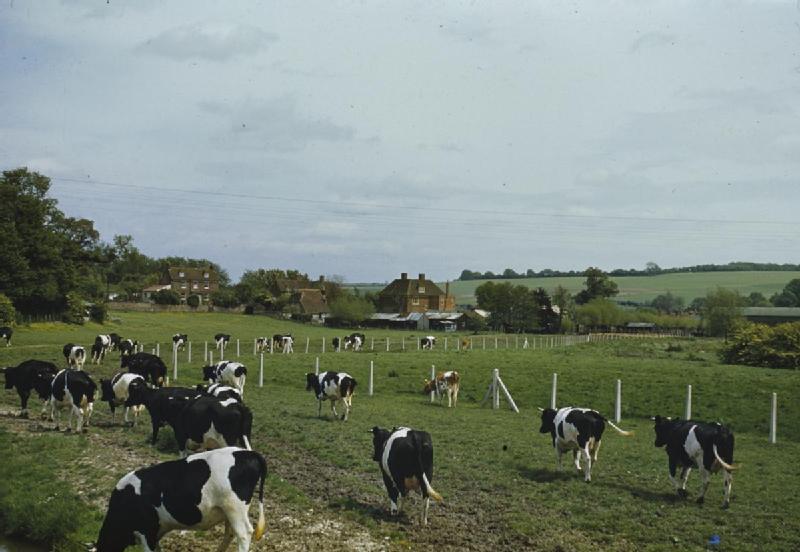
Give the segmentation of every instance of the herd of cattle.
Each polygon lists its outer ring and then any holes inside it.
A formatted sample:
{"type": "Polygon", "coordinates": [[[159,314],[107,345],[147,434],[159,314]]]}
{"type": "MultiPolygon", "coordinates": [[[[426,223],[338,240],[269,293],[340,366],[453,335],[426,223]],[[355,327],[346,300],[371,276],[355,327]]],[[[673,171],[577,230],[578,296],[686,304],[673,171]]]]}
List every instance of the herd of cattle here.
{"type": "MultiPolygon", "coordinates": [[[[236,537],[239,552],[247,551],[253,537],[257,540],[264,534],[263,488],[267,470],[265,458],[251,449],[252,413],[243,400],[247,368],[239,362],[223,361],[201,368],[205,384],[190,388],[169,386],[166,366],[159,356],[137,350],[137,342],[113,334],[97,336],[91,349],[92,361],[100,362],[109,351],[119,350],[121,370],[109,379],[99,379],[100,401],[108,403],[115,422],[117,407],[125,407],[124,421],[135,426],[142,409],[149,413],[152,426],[151,443],[155,445],[160,427],[170,425],[177,442],[180,459],[130,472],[119,481],[113,491],[96,546],[97,551],[120,551],[138,542],[146,550],[155,550],[165,533],[179,529],[203,530],[224,521],[226,529],[221,551],[236,537]],[[259,484],[259,519],[254,530],[246,514],[256,488],[259,484]]],[[[21,417],[28,417],[28,401],[33,391],[45,402],[42,411],[60,429],[61,410],[68,409],[68,432],[75,416],[77,433],[89,426],[98,386],[83,368],[86,355],[83,347],[69,342],[62,348],[67,368],[60,369],[51,362],[33,359],[3,369],[6,389],[16,389],[21,401],[21,417]]],[[[703,503],[711,473],[724,470],[724,509],[729,506],[732,481],[734,435],[721,424],[655,417],[655,447],[667,447],[670,480],[678,494],[685,497],[688,475],[694,466],[702,475],[702,490],[697,502],[703,503]]],[[[370,431],[373,437],[373,460],[378,463],[390,501],[391,514],[398,513],[408,492],[418,490],[423,497],[421,519],[426,525],[430,500],[443,500],[430,484],[433,478],[433,444],[429,433],[404,427],[388,430],[375,426],[370,431]]],[[[593,409],[565,407],[558,410],[542,408],[540,433],[550,433],[560,471],[563,453],[572,452],[575,467],[580,473],[582,460],[585,481],[590,482],[606,423],[623,435],[631,435],[593,409]]],[[[340,419],[348,420],[357,380],[345,372],[306,373],[306,390],[314,392],[320,416],[323,401],[330,401],[333,415],[337,418],[336,403],[341,401],[345,410],[340,419]]],[[[424,392],[448,397],[448,407],[456,407],[461,380],[458,371],[447,371],[424,383],[424,392]]],[[[275,346],[291,353],[293,338],[289,334],[257,339],[256,347],[275,346]]],[[[363,334],[355,334],[333,339],[334,348],[359,350],[365,341],[363,334]]],[[[187,334],[173,335],[173,346],[181,349],[187,342],[187,334]]],[[[217,347],[224,347],[231,335],[216,334],[217,347]]],[[[433,348],[436,339],[430,337],[423,346],[433,348]]],[[[10,344],[11,332],[0,333],[10,344]]]]}

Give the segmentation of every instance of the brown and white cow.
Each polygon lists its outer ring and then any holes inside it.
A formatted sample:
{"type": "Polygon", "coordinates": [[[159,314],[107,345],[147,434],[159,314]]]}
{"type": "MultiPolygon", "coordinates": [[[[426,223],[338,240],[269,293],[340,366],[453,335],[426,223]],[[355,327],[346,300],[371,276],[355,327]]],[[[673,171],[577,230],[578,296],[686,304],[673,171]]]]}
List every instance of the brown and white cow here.
{"type": "Polygon", "coordinates": [[[460,374],[456,371],[448,371],[446,372],[439,372],[436,376],[434,380],[425,379],[424,393],[428,394],[434,391],[441,400],[446,392],[448,400],[448,408],[457,406],[459,387],[460,389],[460,374]]]}

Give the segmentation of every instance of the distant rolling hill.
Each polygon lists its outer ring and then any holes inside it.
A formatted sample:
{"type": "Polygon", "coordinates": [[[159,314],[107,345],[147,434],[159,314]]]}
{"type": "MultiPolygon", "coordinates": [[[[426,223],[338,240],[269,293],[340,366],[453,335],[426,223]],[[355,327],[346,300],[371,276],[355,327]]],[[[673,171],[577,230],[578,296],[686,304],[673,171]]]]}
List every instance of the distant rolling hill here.
{"type": "MultiPolygon", "coordinates": [[[[642,303],[650,301],[658,295],[668,291],[675,295],[683,297],[687,304],[693,299],[704,295],[718,286],[737,291],[743,295],[748,295],[752,292],[760,292],[767,298],[779,291],[791,280],[800,277],[800,271],[729,271],[731,272],[674,273],[651,276],[631,276],[611,277],[619,286],[620,292],[615,300],[642,303]]],[[[543,287],[550,293],[559,285],[564,287],[574,294],[583,289],[584,277],[552,277],[545,278],[500,279],[492,280],[497,283],[509,282],[513,285],[523,285],[529,287],[543,287]]],[[[450,281],[451,294],[455,295],[457,304],[475,304],[474,292],[478,285],[491,280],[470,280],[471,281],[450,281]]],[[[349,286],[363,291],[379,291],[383,286],[379,284],[350,284],[349,286]]],[[[444,289],[443,282],[439,284],[444,289]]]]}

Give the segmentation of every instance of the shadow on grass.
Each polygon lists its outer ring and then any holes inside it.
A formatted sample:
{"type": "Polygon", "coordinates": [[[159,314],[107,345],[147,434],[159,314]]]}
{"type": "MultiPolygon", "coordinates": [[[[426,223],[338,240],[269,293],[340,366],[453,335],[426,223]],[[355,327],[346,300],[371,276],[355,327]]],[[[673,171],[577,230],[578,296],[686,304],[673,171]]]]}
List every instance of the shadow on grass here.
{"type": "Polygon", "coordinates": [[[684,503],[688,501],[673,492],[656,491],[627,484],[611,481],[600,481],[595,481],[592,483],[599,486],[629,493],[632,497],[650,502],[658,502],[670,504],[684,503]]]}
{"type": "Polygon", "coordinates": [[[349,497],[337,499],[330,503],[333,507],[348,511],[377,521],[394,522],[401,524],[410,524],[411,520],[407,516],[407,512],[406,508],[398,515],[392,516],[389,510],[385,508],[380,508],[349,497]]]}
{"type": "Polygon", "coordinates": [[[521,477],[539,483],[547,483],[555,481],[559,481],[568,480],[578,476],[566,470],[560,472],[554,469],[532,468],[528,466],[518,466],[518,471],[521,477]]]}

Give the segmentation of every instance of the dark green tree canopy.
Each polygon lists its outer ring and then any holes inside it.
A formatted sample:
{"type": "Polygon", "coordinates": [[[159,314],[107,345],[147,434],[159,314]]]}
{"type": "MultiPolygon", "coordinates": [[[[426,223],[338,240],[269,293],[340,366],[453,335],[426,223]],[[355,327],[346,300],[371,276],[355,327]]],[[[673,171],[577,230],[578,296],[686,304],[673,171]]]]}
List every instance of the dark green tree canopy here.
{"type": "Polygon", "coordinates": [[[575,298],[576,303],[581,304],[585,304],[595,299],[604,299],[612,297],[618,294],[619,290],[617,284],[609,278],[609,276],[600,269],[595,267],[590,267],[583,273],[586,278],[584,284],[586,288],[577,294],[575,298]]]}

